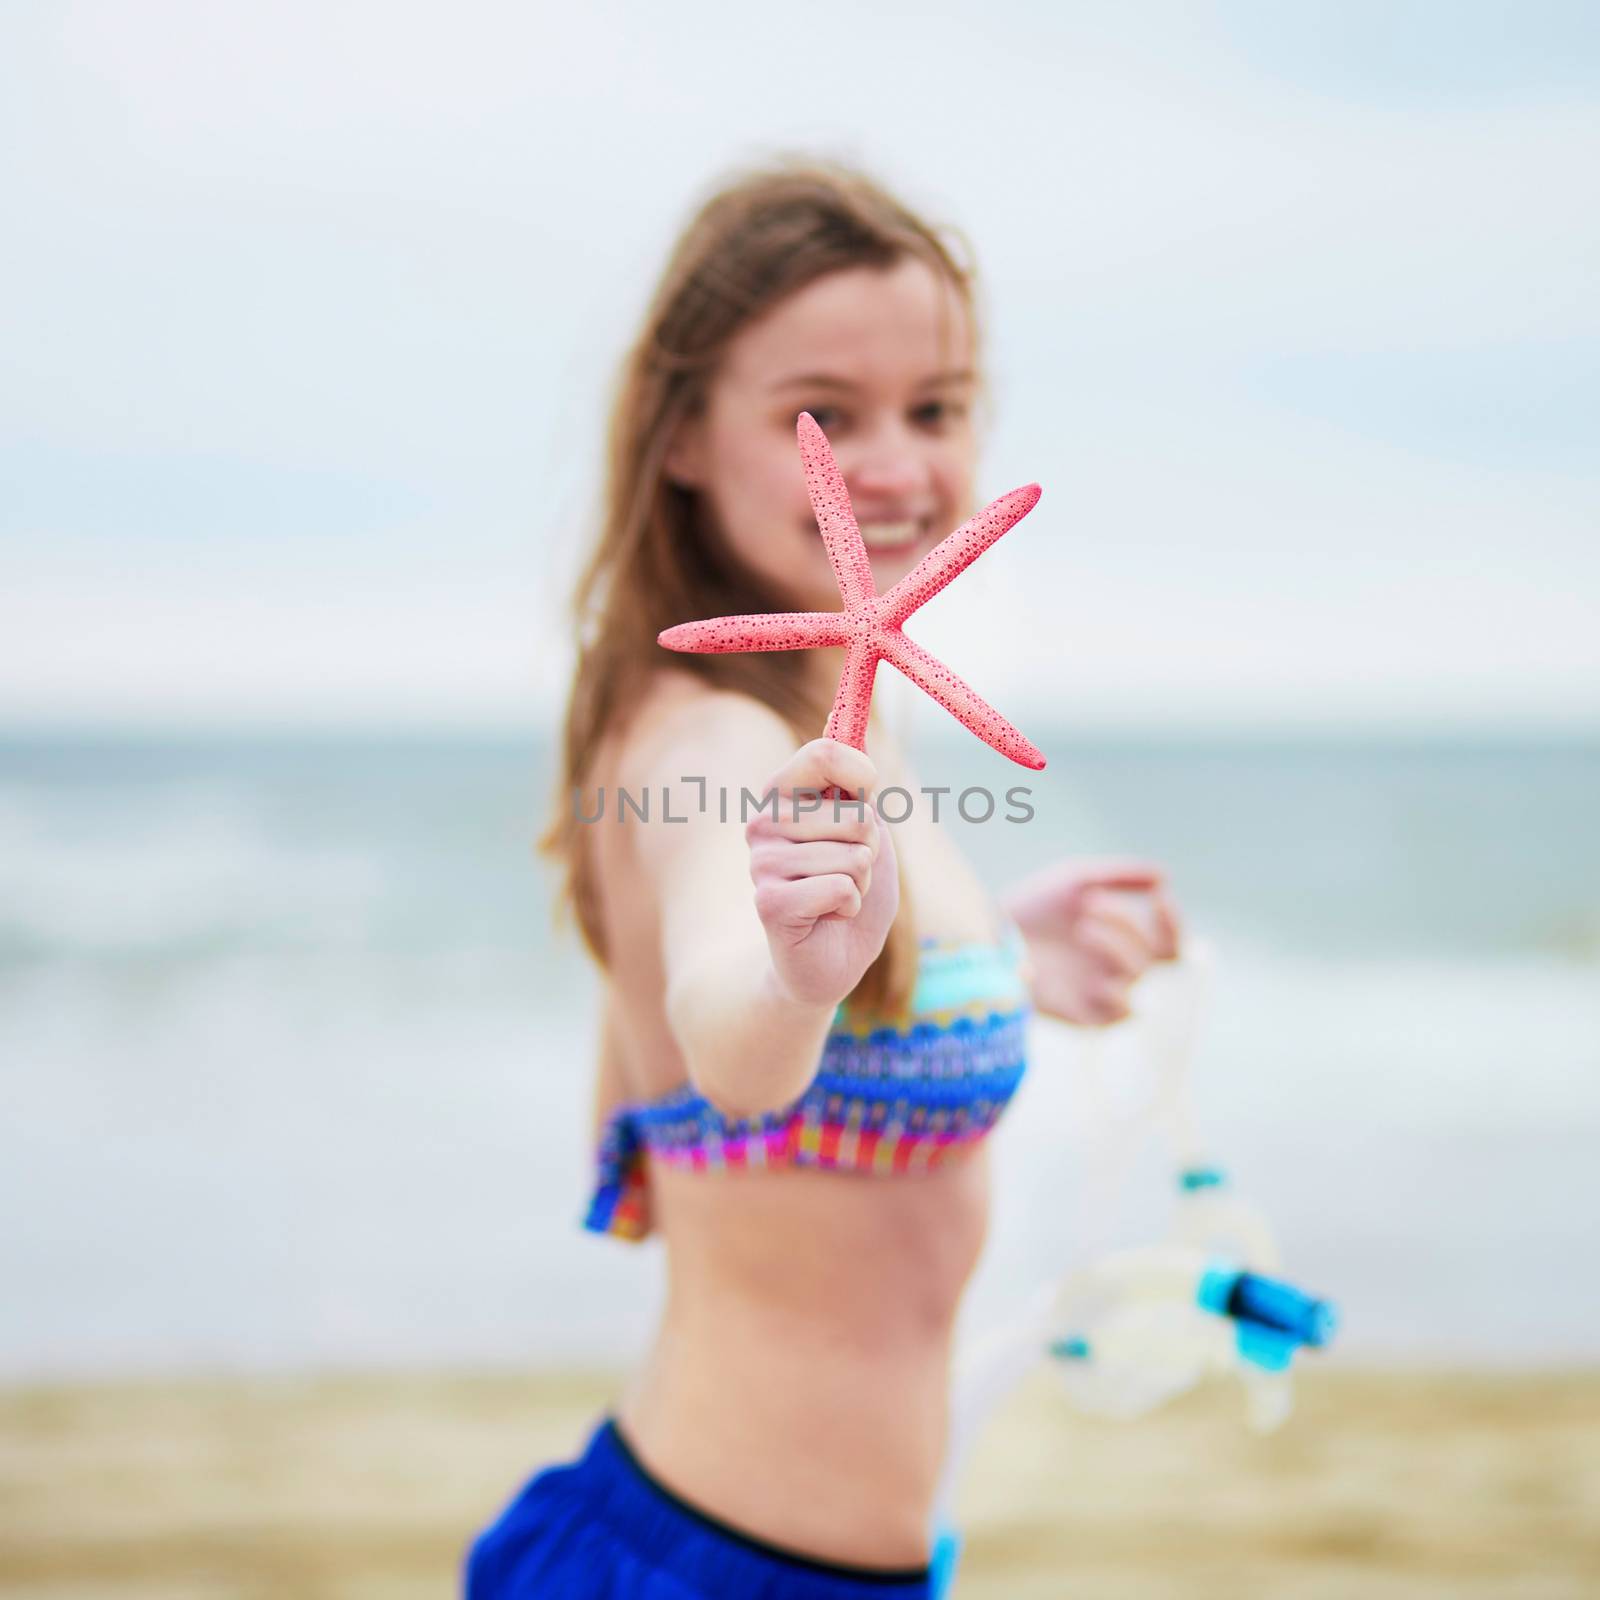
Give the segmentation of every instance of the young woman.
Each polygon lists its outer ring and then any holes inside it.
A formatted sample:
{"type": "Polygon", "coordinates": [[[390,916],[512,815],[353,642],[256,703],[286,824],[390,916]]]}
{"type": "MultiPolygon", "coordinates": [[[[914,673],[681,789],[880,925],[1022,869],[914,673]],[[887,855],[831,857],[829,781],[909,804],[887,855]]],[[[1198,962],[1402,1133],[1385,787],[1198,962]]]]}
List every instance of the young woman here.
{"type": "Polygon", "coordinates": [[[839,608],[796,449],[797,414],[808,410],[827,433],[883,592],[975,509],[980,341],[972,276],[940,235],[864,176],[827,165],[787,165],[739,178],[706,202],[677,243],[623,371],[612,414],[605,522],[576,594],[581,649],[566,722],[558,815],[543,843],[565,866],[567,895],[605,980],[596,1126],[600,1168],[588,1225],[629,1238],[660,1234],[669,1263],[665,1312],[646,1360],[577,1462],[539,1473],[473,1546],[467,1579],[470,1598],[928,1595],[931,1509],[943,1453],[953,1322],[986,1230],[986,1133],[1017,1086],[1031,1010],[1094,1026],[1126,1015],[1128,990],[1151,962],[1177,954],[1177,919],[1155,868],[1055,863],[996,901],[922,798],[922,781],[875,713],[864,752],[821,737],[842,659],[833,651],[677,656],[656,643],[664,627],[739,612],[839,608]],[[891,826],[863,807],[794,802],[827,786],[868,800],[892,784],[912,795],[911,814],[891,826]],[[649,795],[650,820],[621,806],[649,795]]]}

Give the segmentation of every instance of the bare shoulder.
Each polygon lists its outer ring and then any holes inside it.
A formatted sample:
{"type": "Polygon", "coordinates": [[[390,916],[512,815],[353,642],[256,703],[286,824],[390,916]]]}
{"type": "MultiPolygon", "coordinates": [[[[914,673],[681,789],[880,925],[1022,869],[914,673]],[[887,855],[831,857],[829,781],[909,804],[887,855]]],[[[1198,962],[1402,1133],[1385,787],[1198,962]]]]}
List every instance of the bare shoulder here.
{"type": "Polygon", "coordinates": [[[617,742],[614,769],[618,784],[657,787],[699,777],[756,783],[765,779],[790,756],[797,742],[791,729],[776,712],[753,696],[712,687],[683,672],[669,669],[659,673],[617,742]]]}

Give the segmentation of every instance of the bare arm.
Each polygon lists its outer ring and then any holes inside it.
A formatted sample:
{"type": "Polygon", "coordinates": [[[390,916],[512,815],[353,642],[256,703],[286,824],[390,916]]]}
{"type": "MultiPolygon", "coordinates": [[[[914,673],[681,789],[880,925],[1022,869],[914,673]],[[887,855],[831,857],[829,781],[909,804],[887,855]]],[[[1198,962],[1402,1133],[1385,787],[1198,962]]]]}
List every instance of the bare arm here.
{"type": "Polygon", "coordinates": [[[697,1090],[728,1116],[748,1116],[779,1108],[801,1095],[814,1076],[835,1011],[881,948],[899,899],[891,845],[882,863],[878,854],[887,835],[870,807],[834,809],[830,802],[795,812],[791,791],[836,783],[856,794],[875,788],[877,774],[864,754],[832,741],[814,740],[795,751],[790,730],[775,714],[744,696],[713,695],[677,713],[630,766],[657,804],[665,785],[672,815],[687,821],[639,823],[640,859],[655,887],[661,918],[666,1016],[697,1090]],[[757,800],[776,789],[780,816],[740,805],[746,788],[757,800]]]}

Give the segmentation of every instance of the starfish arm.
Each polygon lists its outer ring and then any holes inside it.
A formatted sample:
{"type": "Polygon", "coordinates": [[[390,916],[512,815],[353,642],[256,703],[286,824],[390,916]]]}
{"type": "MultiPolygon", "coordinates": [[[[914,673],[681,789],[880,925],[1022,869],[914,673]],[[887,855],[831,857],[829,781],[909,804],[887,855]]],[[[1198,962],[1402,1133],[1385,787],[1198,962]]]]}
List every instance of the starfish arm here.
{"type": "Polygon", "coordinates": [[[828,558],[847,609],[857,607],[876,594],[869,558],[856,521],[845,482],[832,453],[825,433],[808,412],[801,412],[797,420],[797,435],[808,491],[828,558]]]}
{"type": "Polygon", "coordinates": [[[824,730],[824,737],[838,740],[864,751],[872,691],[879,654],[878,648],[868,640],[856,639],[848,648],[833,707],[824,730]]]}
{"type": "Polygon", "coordinates": [[[996,499],[945,538],[881,598],[882,614],[887,622],[897,626],[943,588],[1033,508],[1042,492],[1038,484],[1026,485],[996,499]]]}
{"type": "Polygon", "coordinates": [[[1020,765],[1039,771],[1046,765],[1044,754],[945,665],[897,629],[886,630],[880,645],[883,657],[949,711],[983,741],[1020,765]]]}
{"type": "Polygon", "coordinates": [[[660,631],[657,643],[671,650],[694,653],[737,653],[751,651],[793,650],[846,644],[849,636],[845,617],[836,612],[796,612],[761,614],[741,614],[680,624],[660,631]]]}

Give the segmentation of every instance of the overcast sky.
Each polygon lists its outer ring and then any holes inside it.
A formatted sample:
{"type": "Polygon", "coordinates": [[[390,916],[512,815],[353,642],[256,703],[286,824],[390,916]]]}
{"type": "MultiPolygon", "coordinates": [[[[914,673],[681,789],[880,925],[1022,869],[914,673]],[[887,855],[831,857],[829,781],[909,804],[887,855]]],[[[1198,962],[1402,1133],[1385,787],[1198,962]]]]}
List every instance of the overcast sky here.
{"type": "Polygon", "coordinates": [[[0,652],[0,720],[256,725],[354,721],[508,724],[549,711],[565,689],[564,591],[591,522],[605,388],[675,230],[712,177],[741,160],[796,147],[858,160],[974,241],[985,283],[999,411],[979,492],[1040,480],[1044,502],[909,629],[1018,721],[1042,708],[1089,722],[1600,722],[1600,95],[1600,7],[1519,3],[809,5],[113,2],[8,5],[0,19],[0,652]]]}

